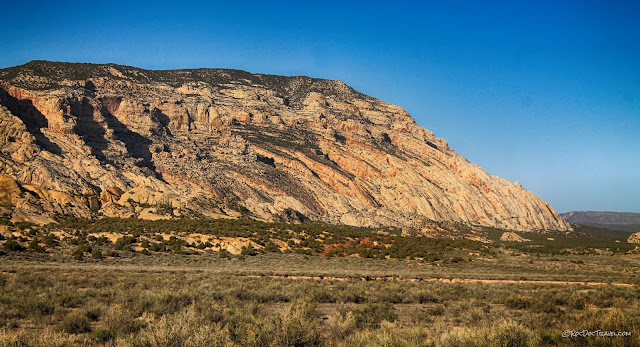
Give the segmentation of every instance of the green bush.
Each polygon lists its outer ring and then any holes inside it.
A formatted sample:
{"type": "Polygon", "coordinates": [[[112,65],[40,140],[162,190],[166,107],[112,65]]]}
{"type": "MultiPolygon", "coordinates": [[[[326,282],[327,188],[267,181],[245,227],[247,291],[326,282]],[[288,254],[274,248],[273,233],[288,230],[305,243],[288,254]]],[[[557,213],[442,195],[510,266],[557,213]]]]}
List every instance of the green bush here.
{"type": "Polygon", "coordinates": [[[154,243],[150,245],[149,250],[155,252],[164,252],[166,249],[165,245],[163,243],[159,242],[160,243],[154,243]]]}
{"type": "Polygon", "coordinates": [[[91,331],[90,321],[85,315],[78,311],[73,311],[62,319],[62,321],[57,325],[58,330],[68,333],[75,334],[85,333],[91,331]]]}
{"type": "Polygon", "coordinates": [[[91,248],[85,245],[81,245],[76,248],[72,254],[74,260],[80,261],[84,259],[84,253],[90,251],[92,251],[91,248]]]}
{"type": "Polygon", "coordinates": [[[101,343],[104,343],[109,341],[115,338],[113,332],[107,329],[101,328],[97,329],[91,333],[92,338],[96,340],[101,343]]]}
{"type": "Polygon", "coordinates": [[[10,239],[6,241],[5,242],[3,246],[4,250],[8,251],[21,252],[25,250],[25,248],[19,243],[16,240],[10,239]]]}
{"type": "Polygon", "coordinates": [[[103,257],[103,255],[99,248],[93,248],[91,255],[93,259],[102,259],[103,257]]]}
{"type": "Polygon", "coordinates": [[[573,293],[569,298],[568,302],[568,306],[574,309],[578,310],[582,310],[586,307],[587,301],[584,295],[582,295],[578,293],[573,293]]]}
{"type": "Polygon", "coordinates": [[[134,236],[124,236],[119,238],[118,238],[114,244],[114,249],[119,250],[130,250],[131,248],[130,244],[135,243],[136,239],[134,236]]]}
{"type": "Polygon", "coordinates": [[[357,327],[362,328],[377,328],[382,321],[394,322],[398,317],[395,311],[394,305],[390,303],[368,303],[366,304],[362,304],[356,307],[352,310],[357,327]]]}
{"type": "Polygon", "coordinates": [[[39,239],[35,238],[29,243],[28,248],[31,250],[35,252],[41,253],[45,252],[45,248],[40,245],[38,240],[39,239]]]}
{"type": "Polygon", "coordinates": [[[520,309],[518,310],[526,309],[532,306],[533,302],[533,298],[530,297],[526,297],[522,296],[512,295],[506,299],[504,303],[506,307],[513,309],[520,309]]]}
{"type": "Polygon", "coordinates": [[[255,248],[251,245],[247,246],[249,247],[244,247],[244,245],[241,249],[241,255],[254,256],[258,254],[255,248]]]}

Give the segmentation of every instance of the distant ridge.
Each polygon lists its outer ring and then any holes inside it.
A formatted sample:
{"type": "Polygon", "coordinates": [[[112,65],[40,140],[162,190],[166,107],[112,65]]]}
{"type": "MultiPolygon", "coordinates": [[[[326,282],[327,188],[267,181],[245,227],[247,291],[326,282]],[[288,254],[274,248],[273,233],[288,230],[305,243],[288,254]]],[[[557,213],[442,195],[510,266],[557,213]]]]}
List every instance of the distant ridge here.
{"type": "Polygon", "coordinates": [[[560,216],[565,220],[572,223],[617,230],[622,230],[632,232],[640,232],[640,213],[628,212],[596,211],[570,211],[572,212],[561,213],[560,216]]]}

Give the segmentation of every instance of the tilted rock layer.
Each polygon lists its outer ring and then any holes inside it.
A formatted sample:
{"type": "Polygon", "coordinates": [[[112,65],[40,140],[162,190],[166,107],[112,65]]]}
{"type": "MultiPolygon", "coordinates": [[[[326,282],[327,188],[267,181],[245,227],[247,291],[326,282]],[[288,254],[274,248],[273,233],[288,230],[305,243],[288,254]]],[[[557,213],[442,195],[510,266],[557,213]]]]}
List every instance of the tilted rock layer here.
{"type": "Polygon", "coordinates": [[[251,217],[266,220],[296,221],[307,220],[359,226],[393,226],[419,229],[431,221],[448,221],[518,230],[570,230],[570,226],[560,218],[548,204],[518,184],[490,175],[450,149],[446,142],[416,124],[404,109],[359,93],[340,81],[255,74],[237,70],[209,69],[154,71],[118,65],[77,64],[36,61],[24,65],[0,70],[0,206],[16,220],[39,217],[41,222],[60,215],[162,218],[168,216],[251,217]]]}

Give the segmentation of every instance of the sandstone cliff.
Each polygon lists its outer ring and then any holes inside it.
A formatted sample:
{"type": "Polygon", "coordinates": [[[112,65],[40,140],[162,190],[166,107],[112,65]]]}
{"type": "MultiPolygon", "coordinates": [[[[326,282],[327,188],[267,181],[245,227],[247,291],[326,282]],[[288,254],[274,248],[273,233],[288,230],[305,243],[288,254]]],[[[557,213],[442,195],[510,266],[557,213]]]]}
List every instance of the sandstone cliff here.
{"type": "Polygon", "coordinates": [[[359,93],[340,81],[255,74],[237,70],[215,69],[153,71],[111,64],[77,64],[37,61],[0,71],[0,209],[17,220],[38,217],[41,222],[67,214],[85,217],[106,216],[161,218],[176,216],[236,217],[244,215],[259,219],[293,221],[310,220],[359,226],[395,226],[419,229],[431,221],[447,221],[517,230],[570,230],[570,226],[560,218],[548,204],[520,186],[490,175],[449,148],[446,142],[418,125],[404,109],[359,93]]]}

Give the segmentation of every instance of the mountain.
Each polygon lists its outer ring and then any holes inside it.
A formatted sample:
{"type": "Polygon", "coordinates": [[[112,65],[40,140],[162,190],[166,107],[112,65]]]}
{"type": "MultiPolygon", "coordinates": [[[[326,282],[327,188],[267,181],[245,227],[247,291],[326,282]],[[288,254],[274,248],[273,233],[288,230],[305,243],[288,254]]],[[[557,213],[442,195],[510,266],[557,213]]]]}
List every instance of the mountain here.
{"type": "Polygon", "coordinates": [[[100,216],[135,217],[151,219],[178,217],[247,217],[272,221],[312,221],[368,227],[393,226],[433,232],[433,221],[487,226],[516,230],[571,230],[570,225],[560,218],[548,204],[523,187],[491,175],[454,152],[444,141],[418,125],[405,110],[354,90],[342,82],[301,76],[289,77],[259,74],[227,69],[198,69],[155,71],[112,64],[89,64],[34,61],[27,64],[0,70],[0,211],[13,220],[28,220],[45,223],[65,214],[88,218],[100,216]]]}
{"type": "Polygon", "coordinates": [[[560,214],[563,219],[571,223],[579,224],[615,230],[622,230],[630,232],[640,232],[640,213],[624,212],[594,211],[572,211],[560,214]]]}

